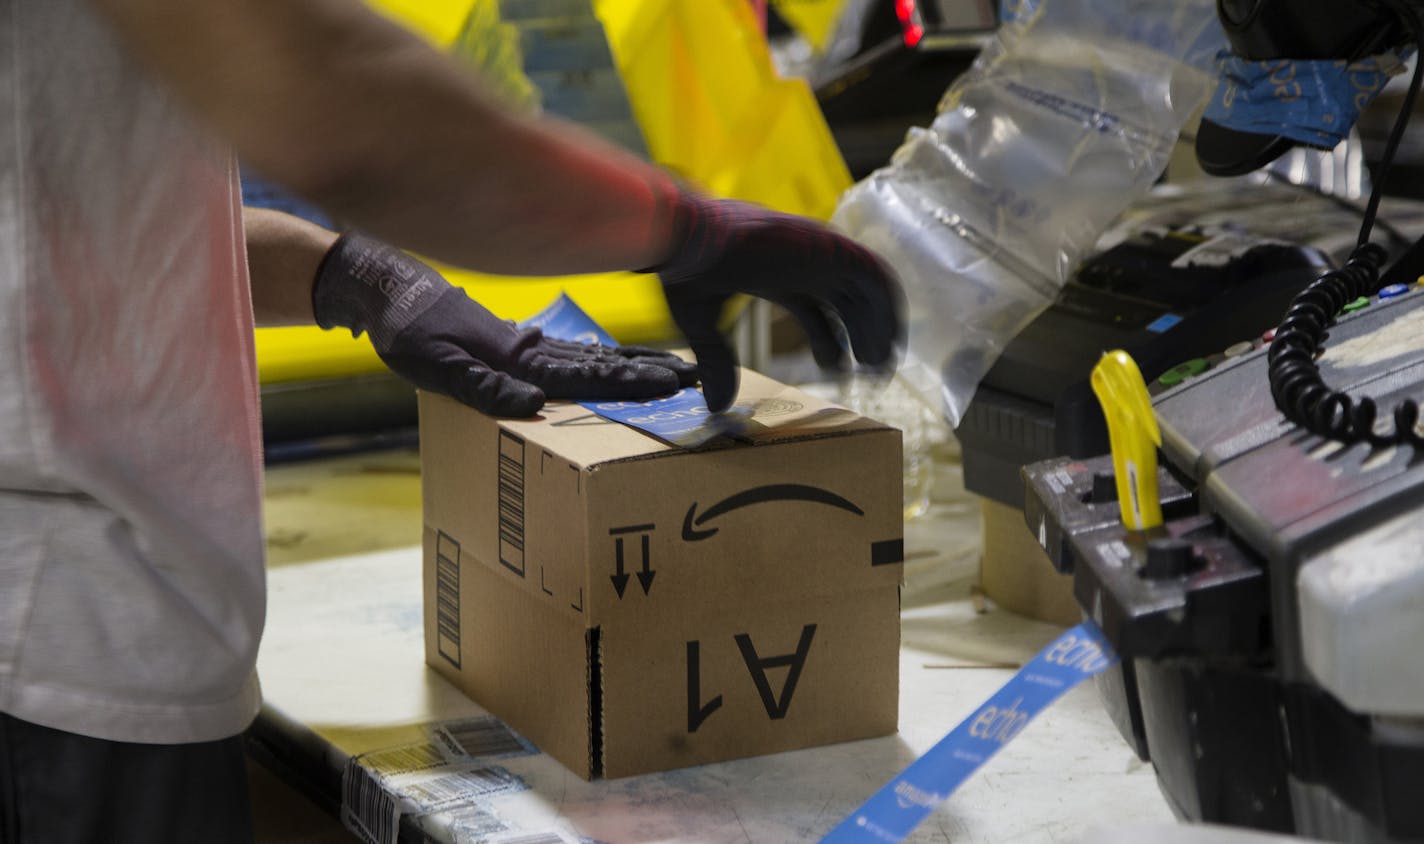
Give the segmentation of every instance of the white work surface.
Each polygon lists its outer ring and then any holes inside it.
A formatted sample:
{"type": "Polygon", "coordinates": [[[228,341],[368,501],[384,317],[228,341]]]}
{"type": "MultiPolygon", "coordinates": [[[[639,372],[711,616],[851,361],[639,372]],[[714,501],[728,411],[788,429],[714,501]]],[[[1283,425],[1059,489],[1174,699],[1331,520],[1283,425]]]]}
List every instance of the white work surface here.
{"type": "MultiPolygon", "coordinates": [[[[506,830],[487,840],[501,841],[515,832],[556,834],[528,841],[687,842],[789,842],[817,840],[975,708],[1060,631],[994,608],[978,613],[970,596],[979,549],[977,506],[963,492],[956,462],[948,451],[937,459],[935,500],[928,514],[907,524],[899,735],[614,781],[585,782],[542,753],[497,760],[528,789],[484,801],[506,830]]],[[[268,477],[268,539],[272,560],[269,615],[259,665],[267,703],[306,733],[303,753],[337,771],[350,756],[426,740],[425,725],[484,712],[423,663],[418,463],[412,452],[387,452],[273,468],[268,477]]],[[[1138,761],[1104,713],[1092,685],[1084,685],[1044,713],[948,801],[908,840],[918,842],[1074,842],[1100,827],[1172,820],[1150,767],[1138,761]]]]}

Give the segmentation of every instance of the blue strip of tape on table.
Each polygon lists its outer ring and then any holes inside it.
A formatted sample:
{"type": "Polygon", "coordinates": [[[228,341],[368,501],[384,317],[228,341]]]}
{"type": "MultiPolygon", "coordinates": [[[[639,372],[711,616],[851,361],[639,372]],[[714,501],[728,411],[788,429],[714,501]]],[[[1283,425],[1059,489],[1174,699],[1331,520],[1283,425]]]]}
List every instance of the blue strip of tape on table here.
{"type": "Polygon", "coordinates": [[[983,705],[879,791],[822,840],[834,844],[857,844],[861,842],[897,842],[903,840],[961,785],[1034,718],[1066,692],[1118,661],[1096,626],[1086,622],[1065,632],[1033,659],[983,705]]]}

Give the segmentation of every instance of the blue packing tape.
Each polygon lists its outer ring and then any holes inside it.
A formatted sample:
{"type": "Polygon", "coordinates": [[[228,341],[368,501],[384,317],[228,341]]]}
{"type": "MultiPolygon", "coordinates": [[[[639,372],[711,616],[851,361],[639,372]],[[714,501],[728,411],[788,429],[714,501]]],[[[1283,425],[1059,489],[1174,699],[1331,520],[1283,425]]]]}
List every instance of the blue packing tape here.
{"type": "Polygon", "coordinates": [[[743,432],[755,409],[752,405],[736,405],[726,411],[716,414],[711,413],[702,393],[697,388],[683,388],[670,397],[648,401],[579,402],[581,405],[603,417],[643,431],[668,442],[686,448],[698,447],[724,435],[734,436],[743,432]]]}
{"type": "Polygon", "coordinates": [[[1283,136],[1298,142],[1329,150],[1345,139],[1361,113],[1383,89],[1390,76],[1400,72],[1410,51],[1388,53],[1351,63],[1341,60],[1290,60],[1250,61],[1223,50],[1216,56],[1220,79],[1203,115],[1205,119],[1229,129],[1271,136],[1283,136]]]}
{"type": "MultiPolygon", "coordinates": [[[[702,392],[694,388],[684,388],[672,396],[648,401],[583,401],[578,403],[602,417],[627,425],[679,446],[688,448],[702,445],[718,437],[740,433],[755,410],[749,405],[738,405],[721,414],[711,414],[702,392]]],[[[523,321],[519,325],[539,327],[549,337],[579,342],[618,346],[617,342],[566,294],[562,295],[541,312],[523,321]]]]}
{"type": "Polygon", "coordinates": [[[1058,637],[977,710],[861,806],[822,840],[834,844],[901,841],[999,750],[1021,732],[1034,717],[1075,686],[1119,661],[1095,625],[1085,622],[1058,637]]]}

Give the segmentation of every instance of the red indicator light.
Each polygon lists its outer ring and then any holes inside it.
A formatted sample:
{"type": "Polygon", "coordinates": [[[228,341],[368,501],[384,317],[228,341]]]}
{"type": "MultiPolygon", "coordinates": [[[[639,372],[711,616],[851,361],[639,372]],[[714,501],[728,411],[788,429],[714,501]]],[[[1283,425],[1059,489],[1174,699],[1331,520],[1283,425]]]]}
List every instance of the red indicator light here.
{"type": "Polygon", "coordinates": [[[907,47],[913,47],[919,43],[924,34],[924,27],[915,20],[916,0],[895,0],[895,10],[903,30],[903,39],[907,47]]]}

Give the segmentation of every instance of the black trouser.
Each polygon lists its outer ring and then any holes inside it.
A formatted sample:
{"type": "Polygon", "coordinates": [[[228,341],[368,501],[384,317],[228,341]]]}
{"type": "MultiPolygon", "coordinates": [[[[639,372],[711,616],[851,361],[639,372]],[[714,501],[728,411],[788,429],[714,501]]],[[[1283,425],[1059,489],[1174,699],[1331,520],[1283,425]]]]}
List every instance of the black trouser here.
{"type": "Polygon", "coordinates": [[[114,742],[63,732],[0,714],[0,844],[88,844],[92,842],[183,842],[252,843],[252,821],[241,736],[208,743],[165,745],[114,742]]]}

